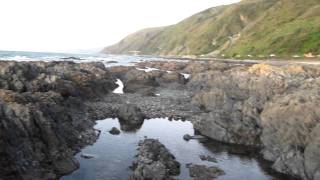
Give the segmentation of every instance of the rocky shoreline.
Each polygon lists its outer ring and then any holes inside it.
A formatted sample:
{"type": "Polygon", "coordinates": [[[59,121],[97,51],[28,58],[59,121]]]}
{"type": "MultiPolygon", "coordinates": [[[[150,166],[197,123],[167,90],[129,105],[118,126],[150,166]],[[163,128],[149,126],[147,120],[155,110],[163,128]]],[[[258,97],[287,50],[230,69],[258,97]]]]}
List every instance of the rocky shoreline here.
{"type": "Polygon", "coordinates": [[[279,172],[307,180],[313,180],[320,179],[320,112],[317,107],[320,100],[320,67],[305,65],[287,65],[253,64],[209,61],[193,62],[163,61],[143,62],[137,63],[135,67],[129,67],[121,66],[106,68],[101,63],[86,63],[80,64],[69,62],[9,62],[1,61],[0,66],[0,105],[1,109],[0,140],[0,179],[55,179],[76,169],[78,165],[73,156],[82,147],[95,141],[99,133],[93,129],[94,120],[103,119],[109,117],[119,117],[123,123],[122,127],[126,130],[136,130],[143,123],[143,119],[147,119],[159,117],[167,117],[190,120],[201,134],[218,141],[226,143],[252,146],[260,149],[264,158],[273,162],[272,168],[279,172]],[[124,94],[118,94],[110,93],[117,87],[115,79],[120,79],[124,84],[124,94]]]}
{"type": "Polygon", "coordinates": [[[6,62],[2,61],[0,64],[0,109],[1,107],[0,115],[1,119],[0,126],[0,179],[58,179],[59,176],[69,173],[78,168],[79,164],[72,156],[83,147],[94,142],[99,134],[93,128],[95,120],[88,110],[91,108],[84,102],[97,103],[102,95],[109,93],[116,87],[113,82],[114,80],[108,73],[102,64],[93,63],[85,64],[77,64],[69,62],[54,62],[50,63],[38,62],[6,62]]]}

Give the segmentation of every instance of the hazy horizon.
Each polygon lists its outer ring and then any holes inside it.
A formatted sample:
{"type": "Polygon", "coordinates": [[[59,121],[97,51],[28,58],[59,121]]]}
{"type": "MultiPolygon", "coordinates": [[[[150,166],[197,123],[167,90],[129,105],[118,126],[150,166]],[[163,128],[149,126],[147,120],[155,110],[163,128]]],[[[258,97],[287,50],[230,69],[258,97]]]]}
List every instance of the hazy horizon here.
{"type": "Polygon", "coordinates": [[[198,1],[192,0],[165,0],[161,1],[139,0],[135,1],[123,0],[114,1],[92,0],[72,0],[66,1],[58,0],[54,1],[36,0],[22,1],[14,0],[6,1],[0,1],[0,18],[2,25],[0,32],[0,50],[22,51],[57,52],[63,52],[77,50],[98,49],[116,43],[129,34],[144,28],[163,26],[174,24],[196,13],[211,7],[237,2],[240,0],[225,0],[221,1],[215,0],[202,0],[198,1]]]}

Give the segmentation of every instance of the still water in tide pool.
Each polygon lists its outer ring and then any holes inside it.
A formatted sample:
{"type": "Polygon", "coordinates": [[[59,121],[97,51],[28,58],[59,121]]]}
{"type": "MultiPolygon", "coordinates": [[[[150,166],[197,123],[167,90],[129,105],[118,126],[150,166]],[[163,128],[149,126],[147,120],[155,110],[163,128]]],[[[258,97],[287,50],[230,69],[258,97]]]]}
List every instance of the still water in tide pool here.
{"type": "Polygon", "coordinates": [[[141,127],[134,127],[129,129],[122,124],[116,119],[109,119],[97,121],[95,128],[101,130],[101,134],[96,143],[90,146],[85,147],[81,152],[75,156],[80,163],[80,168],[71,174],[60,178],[63,180],[102,180],[106,179],[123,180],[128,179],[131,173],[129,168],[137,153],[138,142],[146,137],[158,139],[165,145],[181,164],[181,172],[177,179],[191,179],[186,164],[190,163],[197,164],[204,164],[210,166],[216,166],[224,170],[226,174],[216,179],[223,180],[241,179],[246,180],[278,180],[287,179],[286,177],[270,171],[269,163],[265,162],[258,158],[257,152],[243,147],[226,145],[212,141],[201,142],[197,140],[192,140],[188,141],[183,140],[183,135],[187,134],[194,135],[193,125],[188,121],[171,121],[165,118],[163,119],[157,119],[145,120],[141,127]],[[217,163],[202,161],[198,155],[209,155],[217,159],[217,163]],[[112,135],[108,132],[112,127],[116,127],[121,130],[121,135],[112,135]],[[81,153],[91,154],[96,158],[88,159],[81,158],[81,153]]]}

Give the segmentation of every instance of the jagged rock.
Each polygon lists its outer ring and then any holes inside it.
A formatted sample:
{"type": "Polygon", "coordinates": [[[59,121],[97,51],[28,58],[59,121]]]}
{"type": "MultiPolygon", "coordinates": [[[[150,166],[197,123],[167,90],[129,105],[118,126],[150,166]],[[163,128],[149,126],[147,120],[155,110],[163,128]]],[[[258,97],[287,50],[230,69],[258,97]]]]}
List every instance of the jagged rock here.
{"type": "Polygon", "coordinates": [[[318,140],[317,134],[313,133],[315,137],[310,138],[312,133],[318,124],[320,115],[317,106],[320,97],[319,88],[318,70],[307,66],[290,65],[286,66],[274,66],[266,64],[258,64],[250,66],[236,67],[223,69],[210,66],[207,72],[196,73],[188,85],[190,89],[196,91],[192,103],[201,109],[202,113],[193,118],[194,127],[204,135],[223,142],[255,146],[264,148],[262,151],[265,158],[274,162],[273,168],[280,172],[288,174],[305,179],[313,179],[319,175],[319,161],[317,157],[319,150],[316,145],[318,140]]]}
{"type": "Polygon", "coordinates": [[[305,91],[297,91],[284,97],[276,96],[273,101],[267,103],[261,115],[261,125],[263,129],[261,138],[264,145],[263,153],[265,158],[275,162],[273,167],[280,172],[301,177],[304,179],[314,179],[320,172],[320,161],[319,157],[320,149],[320,135],[319,131],[320,121],[320,113],[317,107],[320,101],[319,91],[303,90],[305,91]]]}
{"type": "Polygon", "coordinates": [[[174,176],[178,175],[180,172],[180,163],[175,160],[175,158],[169,151],[166,147],[157,140],[151,139],[145,139],[139,143],[139,152],[137,156],[137,161],[133,163],[133,174],[132,179],[141,180],[148,179],[159,180],[163,180],[170,179],[174,176]]]}
{"type": "Polygon", "coordinates": [[[80,148],[95,141],[97,137],[97,135],[93,128],[94,123],[90,118],[90,113],[87,113],[88,106],[84,104],[89,101],[93,101],[102,94],[107,94],[114,89],[113,79],[101,63],[78,64],[70,62],[5,62],[1,61],[0,64],[0,136],[0,177],[6,179],[58,179],[61,175],[69,173],[78,168],[79,164],[73,157],[74,153],[80,148]]]}

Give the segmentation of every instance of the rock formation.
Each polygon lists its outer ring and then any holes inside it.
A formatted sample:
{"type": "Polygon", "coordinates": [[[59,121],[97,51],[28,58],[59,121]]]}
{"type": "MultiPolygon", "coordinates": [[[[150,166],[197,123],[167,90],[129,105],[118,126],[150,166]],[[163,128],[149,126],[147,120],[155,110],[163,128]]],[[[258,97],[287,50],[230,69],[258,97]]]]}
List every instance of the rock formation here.
{"type": "Polygon", "coordinates": [[[150,179],[157,180],[161,180],[172,179],[173,176],[179,175],[180,171],[180,163],[175,160],[175,158],[169,151],[166,147],[157,140],[151,139],[146,139],[141,141],[139,145],[139,152],[137,156],[137,161],[133,163],[132,167],[134,172],[133,173],[132,179],[141,180],[150,179]]]}
{"type": "MultiPolygon", "coordinates": [[[[0,176],[4,179],[55,179],[76,169],[78,165],[73,156],[80,148],[95,141],[99,133],[93,129],[94,120],[110,117],[119,117],[121,129],[127,131],[135,130],[141,126],[145,118],[166,117],[179,117],[192,121],[196,130],[207,137],[226,143],[245,145],[259,148],[264,158],[273,162],[272,169],[306,180],[315,180],[320,178],[320,114],[317,106],[320,102],[320,67],[306,65],[260,64],[205,61],[193,62],[158,62],[143,62],[136,65],[140,68],[151,67],[159,70],[145,72],[134,67],[114,67],[107,69],[100,63],[79,64],[68,62],[0,62],[0,176]],[[125,93],[120,95],[111,93],[116,87],[115,81],[119,77],[125,84],[125,93]],[[181,73],[191,74],[189,81],[181,81],[181,73]]],[[[151,167],[156,169],[160,178],[176,175],[179,167],[165,147],[155,140],[146,140],[140,148],[144,151],[138,154],[142,157],[135,168],[136,178],[154,175],[151,167]],[[149,154],[153,157],[154,153],[163,154],[164,158],[148,160],[149,154]],[[146,175],[142,169],[149,170],[146,175]],[[155,150],[161,148],[161,153],[155,150]]]]}
{"type": "Polygon", "coordinates": [[[0,145],[0,177],[6,179],[56,179],[61,175],[69,173],[79,167],[73,155],[81,147],[90,143],[94,142],[98,133],[93,129],[94,121],[91,121],[90,114],[86,113],[88,107],[82,102],[95,101],[101,94],[106,94],[116,87],[113,83],[114,79],[110,76],[102,64],[97,63],[85,64],[77,64],[69,62],[54,62],[50,63],[40,62],[0,62],[0,145]]]}

